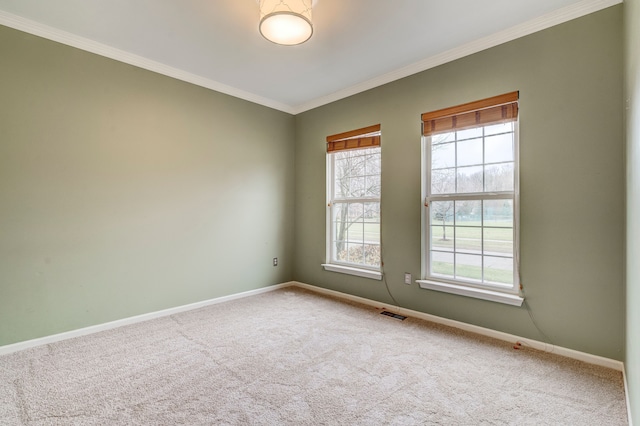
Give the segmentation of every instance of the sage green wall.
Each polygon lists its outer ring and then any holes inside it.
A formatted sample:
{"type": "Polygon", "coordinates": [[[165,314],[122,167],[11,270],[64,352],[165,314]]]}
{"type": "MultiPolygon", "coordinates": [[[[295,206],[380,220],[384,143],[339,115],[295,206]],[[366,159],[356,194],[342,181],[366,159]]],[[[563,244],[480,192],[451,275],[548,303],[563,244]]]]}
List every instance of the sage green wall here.
{"type": "MultiPolygon", "coordinates": [[[[544,341],[524,309],[402,285],[403,272],[420,275],[420,113],[519,89],[521,98],[521,228],[522,276],[533,315],[554,344],[622,360],[624,344],[623,224],[624,177],[622,155],[622,6],[616,6],[299,115],[295,117],[0,26],[0,94],[0,345],[6,344],[286,281],[296,280],[387,302],[391,301],[382,282],[322,271],[325,254],[325,135],[381,122],[383,131],[383,229],[385,271],[390,289],[402,306],[544,341]],[[271,267],[273,256],[280,256],[280,267],[271,267]]],[[[633,106],[628,116],[627,175],[628,210],[627,269],[628,307],[639,302],[640,273],[632,261],[640,248],[638,179],[640,126],[637,111],[638,27],[638,0],[627,0],[627,92],[633,106]]],[[[627,364],[633,400],[638,408],[638,343],[630,338],[638,333],[638,315],[627,309],[627,364]]]]}
{"type": "Polygon", "coordinates": [[[294,191],[294,120],[293,116],[0,26],[0,320],[0,345],[11,343],[288,281],[292,278],[294,191]],[[274,256],[281,258],[280,267],[271,266],[274,256]]]}
{"type": "Polygon", "coordinates": [[[624,335],[623,231],[624,221],[624,196],[622,95],[622,6],[615,6],[296,116],[296,206],[294,278],[299,281],[384,302],[391,303],[383,282],[325,271],[320,266],[325,260],[325,136],[377,123],[382,125],[382,230],[384,267],[390,291],[403,307],[540,340],[545,340],[535,329],[526,309],[423,289],[403,284],[403,272],[411,272],[416,279],[420,276],[421,153],[420,120],[421,113],[516,90],[520,90],[521,208],[521,271],[527,301],[538,324],[554,344],[619,360],[623,359],[624,335]]]}
{"type": "Polygon", "coordinates": [[[626,140],[627,200],[626,281],[626,371],[629,390],[629,398],[633,417],[636,422],[640,422],[640,264],[640,23],[640,0],[625,0],[624,6],[625,12],[625,55],[626,63],[625,76],[626,122],[627,136],[626,140]]]}

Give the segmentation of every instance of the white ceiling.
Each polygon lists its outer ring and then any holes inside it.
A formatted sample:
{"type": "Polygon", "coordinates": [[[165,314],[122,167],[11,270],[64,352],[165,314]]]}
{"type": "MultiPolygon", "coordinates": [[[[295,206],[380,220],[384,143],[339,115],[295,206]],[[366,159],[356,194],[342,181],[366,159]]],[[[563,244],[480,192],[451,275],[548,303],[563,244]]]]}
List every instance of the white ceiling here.
{"type": "Polygon", "coordinates": [[[284,111],[295,114],[534,32],[622,2],[615,0],[315,0],[313,11],[314,36],[305,44],[286,47],[273,44],[263,39],[258,30],[259,8],[255,0],[0,0],[0,24],[15,28],[284,111]]]}

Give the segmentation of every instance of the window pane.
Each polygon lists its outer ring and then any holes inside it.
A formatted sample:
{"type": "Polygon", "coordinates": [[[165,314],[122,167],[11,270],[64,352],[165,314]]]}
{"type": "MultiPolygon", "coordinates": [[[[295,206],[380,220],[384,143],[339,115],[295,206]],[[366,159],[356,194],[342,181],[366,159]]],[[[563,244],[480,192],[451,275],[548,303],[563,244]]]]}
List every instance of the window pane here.
{"type": "Polygon", "coordinates": [[[366,222],[375,222],[380,223],[380,202],[371,202],[369,203],[364,203],[364,218],[366,222]]]}
{"type": "Polygon", "coordinates": [[[352,177],[349,182],[349,190],[348,197],[363,197],[365,193],[365,176],[359,176],[357,177],[352,177]]]}
{"type": "Polygon", "coordinates": [[[347,245],[348,259],[347,261],[351,263],[364,264],[364,254],[363,245],[360,243],[355,243],[350,241],[347,245]]]}
{"type": "Polygon", "coordinates": [[[431,228],[431,248],[435,250],[448,251],[453,251],[454,235],[454,228],[451,226],[441,226],[433,225],[431,228]]]}
{"type": "Polygon", "coordinates": [[[347,237],[347,227],[345,222],[336,222],[334,226],[334,239],[337,243],[336,248],[336,254],[344,248],[344,244],[341,244],[346,241],[347,237]]]}
{"type": "Polygon", "coordinates": [[[363,228],[364,228],[363,239],[364,243],[380,243],[380,225],[377,223],[371,223],[365,222],[363,228]]]}
{"type": "Polygon", "coordinates": [[[379,266],[380,250],[379,246],[380,240],[380,203],[375,201],[370,203],[336,203],[333,207],[334,229],[334,259],[341,262],[371,266],[379,266]]]}
{"type": "Polygon", "coordinates": [[[371,266],[379,266],[380,262],[380,245],[368,244],[364,244],[365,260],[365,264],[371,266]]]}
{"type": "Polygon", "coordinates": [[[482,226],[482,204],[480,200],[457,200],[455,204],[456,224],[463,226],[482,226]]]}
{"type": "Polygon", "coordinates": [[[380,206],[379,201],[375,203],[365,203],[364,206],[363,221],[364,219],[363,230],[364,228],[363,241],[366,243],[380,243],[380,206]]]}
{"type": "Polygon", "coordinates": [[[483,237],[484,245],[484,254],[507,256],[513,256],[513,228],[485,228],[483,237]]]}
{"type": "Polygon", "coordinates": [[[328,159],[333,166],[333,183],[332,205],[330,212],[333,229],[328,243],[331,251],[329,260],[350,264],[374,267],[378,267],[380,260],[380,205],[379,201],[380,193],[380,147],[332,153],[328,159]],[[335,201],[337,199],[361,198],[359,197],[371,197],[377,201],[366,203],[359,202],[335,201]]]}
{"type": "Polygon", "coordinates": [[[448,143],[444,144],[432,145],[432,153],[431,157],[432,163],[432,169],[439,169],[446,168],[455,167],[455,143],[448,143]]]}
{"type": "Polygon", "coordinates": [[[454,278],[454,253],[447,253],[432,251],[431,254],[431,274],[440,276],[448,278],[454,278]]]}
{"type": "Polygon", "coordinates": [[[474,252],[481,255],[481,243],[482,239],[481,220],[481,201],[477,200],[460,200],[454,202],[455,206],[455,250],[458,252],[474,252]]]}
{"type": "Polygon", "coordinates": [[[334,260],[340,262],[347,262],[346,242],[344,241],[335,241],[334,247],[335,246],[333,261],[334,260]]]}
{"type": "Polygon", "coordinates": [[[457,192],[460,193],[483,192],[483,166],[473,166],[471,167],[463,167],[457,169],[457,192]]]}
{"type": "Polygon", "coordinates": [[[362,222],[363,220],[363,213],[364,207],[363,203],[349,203],[348,206],[348,221],[351,222],[362,222]]]}
{"type": "Polygon", "coordinates": [[[343,253],[347,236],[347,219],[348,205],[343,203],[336,203],[331,207],[333,226],[333,238],[334,243],[332,246],[332,258],[335,260],[346,260],[346,252],[343,253]]]}
{"type": "MultiPolygon", "coordinates": [[[[423,138],[427,151],[425,168],[430,200],[428,205],[429,225],[424,246],[428,248],[427,259],[430,266],[427,275],[437,279],[442,278],[472,287],[482,284],[487,288],[505,287],[515,289],[513,275],[514,270],[515,228],[515,183],[517,179],[516,136],[517,122],[491,124],[423,138]]],[[[458,120],[455,124],[463,126],[472,121],[472,115],[465,115],[462,120],[458,120]]],[[[490,119],[487,114],[483,118],[490,119]]]]}
{"type": "Polygon", "coordinates": [[[353,243],[362,244],[363,240],[364,230],[363,205],[360,203],[355,203],[350,205],[349,212],[348,238],[349,243],[353,243]]]}
{"type": "Polygon", "coordinates": [[[357,173],[357,168],[354,165],[354,160],[351,156],[350,158],[347,153],[341,153],[335,155],[342,155],[342,158],[336,158],[335,163],[335,171],[337,177],[347,177],[353,175],[357,175],[358,174],[353,172],[356,171],[357,173]]]}
{"type": "Polygon", "coordinates": [[[481,127],[477,127],[479,128],[474,128],[466,130],[458,131],[457,134],[457,138],[458,140],[469,139],[473,138],[480,137],[482,136],[483,128],[481,127]]]}
{"type": "Polygon", "coordinates": [[[513,133],[510,133],[487,137],[485,139],[485,163],[507,162],[514,160],[513,143],[513,133]]]}
{"type": "Polygon", "coordinates": [[[378,153],[368,155],[365,165],[365,174],[370,175],[379,175],[381,168],[381,156],[379,150],[378,153]]]}
{"type": "Polygon", "coordinates": [[[366,161],[366,155],[358,150],[353,150],[355,151],[350,151],[350,155],[346,158],[347,166],[351,176],[355,176],[362,175],[364,172],[366,161]]]}
{"type": "Polygon", "coordinates": [[[349,232],[348,234],[349,238],[349,242],[361,244],[364,239],[364,222],[353,222],[349,227],[349,232]]]}
{"type": "Polygon", "coordinates": [[[513,163],[503,163],[501,164],[497,164],[485,166],[485,191],[491,192],[496,191],[514,191],[514,168],[513,163]]]}
{"type": "Polygon", "coordinates": [[[482,281],[482,256],[466,254],[456,254],[455,257],[456,262],[455,271],[455,277],[460,279],[478,281],[482,281]]]}
{"type": "Polygon", "coordinates": [[[447,132],[449,133],[444,133],[433,135],[431,137],[431,143],[434,144],[438,144],[442,143],[455,141],[455,132],[447,132]]]}
{"type": "Polygon", "coordinates": [[[378,197],[380,196],[381,182],[380,175],[371,175],[365,177],[365,181],[364,196],[373,196],[378,197]]]}
{"type": "Polygon", "coordinates": [[[347,204],[345,203],[334,203],[331,210],[332,214],[332,221],[345,221],[346,219],[346,214],[347,210],[346,208],[347,204]]]}
{"type": "Polygon", "coordinates": [[[513,285],[513,259],[509,258],[504,258],[485,256],[484,259],[484,266],[485,282],[507,284],[513,285]]]}
{"type": "Polygon", "coordinates": [[[483,164],[482,139],[475,139],[463,141],[457,143],[457,167],[464,166],[483,164]]]}
{"type": "Polygon", "coordinates": [[[455,169],[451,169],[433,170],[431,178],[431,194],[436,194],[455,193],[455,180],[456,178],[455,169]]]}
{"type": "Polygon", "coordinates": [[[434,225],[440,224],[453,225],[454,205],[452,201],[435,201],[430,204],[431,224],[434,225]]]}
{"type": "Polygon", "coordinates": [[[338,161],[336,160],[334,164],[334,193],[335,197],[342,198],[347,197],[349,193],[349,169],[347,163],[344,161],[338,161]]]}
{"type": "Polygon", "coordinates": [[[497,227],[504,227],[513,228],[513,200],[487,200],[483,202],[483,211],[484,209],[483,222],[484,226],[497,227]]]}
{"type": "Polygon", "coordinates": [[[456,252],[461,252],[482,255],[482,228],[478,227],[464,227],[456,226],[455,231],[455,246],[456,252]]]}
{"type": "Polygon", "coordinates": [[[346,245],[346,241],[348,238],[348,225],[347,221],[348,204],[334,204],[332,208],[332,216],[334,219],[334,229],[332,259],[340,261],[347,261],[346,245]]]}
{"type": "Polygon", "coordinates": [[[487,126],[485,126],[485,136],[494,135],[494,134],[512,132],[514,131],[514,123],[512,122],[507,122],[509,123],[504,123],[487,126]]]}
{"type": "Polygon", "coordinates": [[[349,151],[340,151],[333,154],[336,162],[341,161],[349,157],[350,153],[349,151]]]}

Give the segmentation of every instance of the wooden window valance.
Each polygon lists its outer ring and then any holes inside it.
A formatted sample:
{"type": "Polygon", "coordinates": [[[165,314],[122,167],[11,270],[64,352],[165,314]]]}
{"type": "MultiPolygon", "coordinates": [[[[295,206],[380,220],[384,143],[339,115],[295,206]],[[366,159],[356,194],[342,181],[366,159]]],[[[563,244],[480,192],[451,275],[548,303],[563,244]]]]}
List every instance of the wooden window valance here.
{"type": "Polygon", "coordinates": [[[518,105],[519,91],[509,93],[432,112],[422,114],[423,130],[423,135],[426,136],[454,131],[467,129],[480,126],[510,122],[517,120],[518,112],[518,105]]]}
{"type": "Polygon", "coordinates": [[[351,131],[329,136],[326,138],[327,142],[327,153],[347,150],[376,147],[381,145],[381,138],[380,133],[381,125],[375,125],[351,131]]]}

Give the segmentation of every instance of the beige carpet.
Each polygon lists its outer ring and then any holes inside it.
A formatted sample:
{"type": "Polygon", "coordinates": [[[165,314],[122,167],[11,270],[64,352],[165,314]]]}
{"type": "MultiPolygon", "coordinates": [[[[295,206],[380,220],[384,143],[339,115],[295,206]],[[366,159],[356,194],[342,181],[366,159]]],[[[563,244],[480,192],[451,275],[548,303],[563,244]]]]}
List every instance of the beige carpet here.
{"type": "Polygon", "coordinates": [[[623,383],[619,372],[527,349],[516,351],[509,344],[411,318],[404,321],[386,317],[370,307],[340,301],[293,287],[0,357],[0,425],[169,425],[173,424],[330,425],[342,424],[449,425],[627,425],[623,383]]]}

